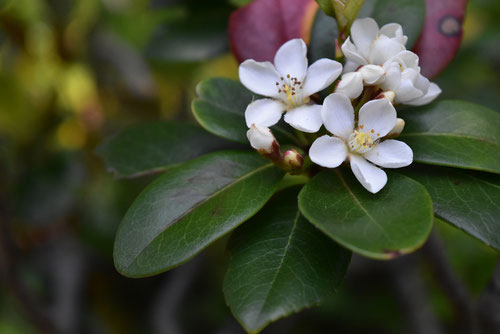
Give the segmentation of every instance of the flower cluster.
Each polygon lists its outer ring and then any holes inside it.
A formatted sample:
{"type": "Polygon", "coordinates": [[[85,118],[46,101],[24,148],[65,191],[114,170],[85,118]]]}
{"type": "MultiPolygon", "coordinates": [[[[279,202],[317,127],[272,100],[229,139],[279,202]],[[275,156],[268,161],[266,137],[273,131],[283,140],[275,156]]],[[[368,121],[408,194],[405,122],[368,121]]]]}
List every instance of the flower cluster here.
{"type": "Polygon", "coordinates": [[[387,175],[381,168],[400,168],[412,163],[413,153],[408,144],[390,138],[398,137],[404,127],[404,121],[397,116],[394,104],[421,105],[432,102],[442,91],[421,74],[417,55],[405,49],[407,38],[399,24],[386,24],[381,29],[371,17],[354,21],[350,35],[341,47],[346,60],[343,67],[339,62],[328,59],[320,59],[308,67],[306,44],[300,38],[287,41],[277,52],[273,63],[247,60],[240,65],[239,76],[242,84],[252,91],[265,97],[249,104],[245,112],[246,123],[249,128],[247,136],[252,146],[265,156],[277,156],[284,161],[284,156],[279,153],[279,145],[268,128],[279,122],[283,113],[285,122],[298,131],[317,134],[309,150],[309,156],[312,162],[327,168],[337,168],[347,159],[355,176],[368,191],[375,193],[382,189],[387,181],[387,175]],[[335,86],[335,91],[325,98],[322,105],[315,103],[318,99],[314,94],[332,85],[343,71],[342,76],[335,86]],[[323,125],[330,134],[319,136],[319,131],[323,125]]]}

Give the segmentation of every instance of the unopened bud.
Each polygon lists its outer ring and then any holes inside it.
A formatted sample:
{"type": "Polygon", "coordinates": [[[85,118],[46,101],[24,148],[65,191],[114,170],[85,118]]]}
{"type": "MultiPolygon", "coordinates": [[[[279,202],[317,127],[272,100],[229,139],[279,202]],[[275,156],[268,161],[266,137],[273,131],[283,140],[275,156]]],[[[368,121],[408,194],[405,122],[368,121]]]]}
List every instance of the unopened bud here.
{"type": "Polygon", "coordinates": [[[392,104],[395,98],[395,92],[393,91],[386,91],[384,92],[383,92],[376,97],[376,99],[386,98],[387,99],[388,99],[392,104]]]}
{"type": "Polygon", "coordinates": [[[387,137],[391,138],[395,138],[399,136],[403,130],[405,125],[405,121],[403,119],[399,118],[397,118],[396,124],[392,130],[387,134],[387,137]]]}
{"type": "Polygon", "coordinates": [[[369,64],[371,65],[365,65],[361,67],[358,71],[362,75],[364,83],[367,85],[374,85],[378,84],[381,80],[385,73],[385,71],[382,66],[375,65],[369,64]]]}
{"type": "MultiPolygon", "coordinates": [[[[273,147],[275,142],[277,143],[275,138],[272,133],[270,129],[264,126],[257,125],[252,123],[252,127],[247,131],[247,137],[250,142],[251,146],[258,151],[262,151],[269,154],[273,152],[274,148],[273,147]]],[[[279,151],[279,144],[278,149],[279,151]]]]}
{"type": "Polygon", "coordinates": [[[304,161],[303,157],[294,149],[289,150],[285,151],[284,155],[284,159],[285,163],[293,169],[298,169],[302,168],[304,161]]]}
{"type": "Polygon", "coordinates": [[[362,92],[364,87],[363,82],[363,77],[361,73],[357,72],[350,72],[344,74],[338,84],[335,90],[336,93],[340,93],[346,96],[351,99],[357,98],[362,92]]]}

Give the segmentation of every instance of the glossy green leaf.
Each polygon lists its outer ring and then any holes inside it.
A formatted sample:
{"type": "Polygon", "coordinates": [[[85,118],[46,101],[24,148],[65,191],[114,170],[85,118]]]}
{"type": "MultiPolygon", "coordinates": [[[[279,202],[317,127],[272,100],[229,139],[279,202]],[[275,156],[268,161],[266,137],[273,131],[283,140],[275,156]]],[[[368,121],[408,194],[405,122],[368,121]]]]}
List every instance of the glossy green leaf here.
{"type": "Polygon", "coordinates": [[[315,176],[303,189],[299,196],[299,207],[303,215],[312,223],[330,237],[345,247],[362,255],[378,259],[390,259],[413,251],[419,247],[425,242],[432,227],[433,215],[431,198],[423,186],[410,178],[386,170],[389,179],[387,184],[378,194],[372,194],[363,188],[350,171],[343,171],[337,169],[333,171],[324,171],[315,176]]]}
{"type": "Polygon", "coordinates": [[[399,114],[407,123],[400,139],[406,142],[412,149],[414,153],[414,161],[425,163],[500,173],[500,114],[485,107],[468,102],[448,100],[442,101],[418,108],[411,108],[399,114]]]}
{"type": "Polygon", "coordinates": [[[172,168],[145,189],[138,197],[127,212],[118,229],[114,249],[114,257],[115,265],[119,272],[130,277],[138,277],[156,274],[176,266],[188,260],[214,241],[230,231],[257,212],[267,201],[275,191],[283,176],[283,172],[278,169],[271,163],[253,152],[237,151],[224,151],[210,154],[172,168]]]}
{"type": "Polygon", "coordinates": [[[404,173],[424,185],[433,199],[435,215],[482,241],[488,245],[500,250],[500,176],[494,174],[476,173],[467,172],[454,169],[422,166],[418,168],[406,169],[404,173]]]}
{"type": "MultiPolygon", "coordinates": [[[[247,90],[242,84],[237,81],[223,78],[214,78],[200,82],[197,87],[197,91],[198,99],[193,100],[192,109],[194,115],[200,124],[208,131],[221,137],[241,143],[248,144],[248,140],[246,136],[247,128],[245,120],[244,113],[248,104],[260,97],[247,90]]],[[[280,143],[291,143],[296,142],[295,138],[290,131],[288,126],[284,127],[279,124],[272,127],[273,133],[280,143]]]]}
{"type": "Polygon", "coordinates": [[[116,177],[130,177],[164,170],[166,166],[189,160],[206,153],[225,148],[230,148],[235,145],[210,134],[198,126],[182,122],[150,122],[131,127],[103,142],[97,149],[97,153],[104,159],[107,169],[115,173],[116,177]]]}
{"type": "Polygon", "coordinates": [[[351,253],[337,244],[318,230],[303,218],[298,209],[297,198],[299,188],[293,187],[278,193],[256,216],[237,230],[230,239],[231,260],[224,282],[224,292],[227,303],[235,316],[248,332],[257,332],[271,322],[307,307],[319,304],[338,287],[344,276],[348,265],[351,253]]]}
{"type": "Polygon", "coordinates": [[[402,25],[404,34],[408,36],[407,49],[411,49],[417,40],[421,32],[425,20],[426,10],[426,5],[425,0],[400,0],[396,1],[392,0],[366,0],[364,5],[359,14],[359,17],[370,17],[374,18],[380,27],[389,23],[398,23],[402,25]]]}
{"type": "Polygon", "coordinates": [[[318,10],[316,13],[311,31],[309,50],[310,63],[323,58],[335,59],[335,41],[338,36],[338,30],[335,19],[325,14],[322,10],[318,10]]]}

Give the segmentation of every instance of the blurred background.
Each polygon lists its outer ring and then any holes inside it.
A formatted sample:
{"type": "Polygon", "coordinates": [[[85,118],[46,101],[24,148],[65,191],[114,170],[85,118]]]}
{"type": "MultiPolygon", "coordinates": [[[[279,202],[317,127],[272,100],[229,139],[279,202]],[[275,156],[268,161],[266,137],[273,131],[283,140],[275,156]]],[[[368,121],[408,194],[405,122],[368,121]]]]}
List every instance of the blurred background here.
{"type": "MultiPolygon", "coordinates": [[[[227,260],[224,240],[220,240],[189,263],[168,273],[145,279],[128,279],[115,272],[112,256],[114,234],[123,214],[142,188],[152,180],[152,175],[136,179],[114,179],[94,150],[101,141],[133,124],[150,120],[193,119],[190,108],[196,82],[214,76],[237,78],[237,63],[230,53],[226,30],[228,17],[244,0],[0,0],[0,272],[0,333],[244,333],[225,305],[221,287],[227,260]]],[[[500,282],[490,282],[498,256],[495,251],[444,223],[437,222],[435,234],[422,250],[396,261],[380,262],[354,257],[343,286],[324,304],[269,326],[263,333],[467,333],[470,312],[480,312],[484,308],[500,313],[499,298],[492,300],[491,295],[499,292],[500,282]]],[[[436,81],[443,90],[442,97],[474,101],[500,111],[500,1],[470,0],[467,11],[463,44],[455,59],[436,81]]]]}

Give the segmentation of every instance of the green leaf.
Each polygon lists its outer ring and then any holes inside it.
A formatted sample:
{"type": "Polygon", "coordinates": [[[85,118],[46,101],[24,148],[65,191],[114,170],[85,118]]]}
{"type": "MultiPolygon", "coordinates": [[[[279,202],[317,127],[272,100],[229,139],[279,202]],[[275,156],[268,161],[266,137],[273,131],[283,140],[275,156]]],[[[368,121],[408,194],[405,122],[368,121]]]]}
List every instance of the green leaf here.
{"type": "Polygon", "coordinates": [[[323,11],[319,10],[316,13],[311,31],[311,34],[309,50],[310,63],[323,58],[335,59],[335,41],[338,36],[338,30],[335,19],[326,15],[323,11]]]}
{"type": "Polygon", "coordinates": [[[299,188],[295,187],[278,193],[264,208],[261,212],[240,228],[233,234],[230,240],[231,259],[224,281],[224,292],[227,303],[236,317],[248,332],[254,333],[259,331],[271,322],[307,307],[319,304],[339,286],[346,272],[351,253],[338,245],[315,228],[302,217],[297,207],[297,196],[299,188]]]}
{"type": "Polygon", "coordinates": [[[214,241],[230,231],[257,212],[267,201],[275,191],[283,176],[283,172],[278,169],[271,163],[254,152],[236,151],[226,151],[213,153],[172,168],[145,189],[130,207],[118,228],[114,250],[114,259],[117,270],[126,276],[139,277],[157,274],[185,262],[214,241]]]}
{"type": "Polygon", "coordinates": [[[363,188],[350,172],[343,172],[337,169],[333,171],[324,171],[315,176],[303,189],[299,196],[299,207],[303,215],[312,223],[330,237],[348,249],[365,256],[380,259],[390,259],[413,251],[419,247],[425,242],[432,227],[433,217],[432,203],[429,195],[423,186],[410,178],[402,175],[387,171],[389,180],[386,186],[377,194],[372,194],[363,188]]]}
{"type": "Polygon", "coordinates": [[[113,171],[117,177],[131,177],[153,172],[163,171],[166,166],[189,160],[206,153],[225,148],[229,148],[234,145],[210,134],[198,126],[182,122],[156,122],[144,123],[127,129],[115,136],[108,139],[98,146],[96,151],[104,160],[108,170],[113,171]]]}
{"type": "MultiPolygon", "coordinates": [[[[197,87],[197,94],[199,98],[194,100],[192,104],[192,110],[197,121],[208,131],[221,137],[248,145],[248,140],[246,136],[247,128],[245,120],[244,113],[249,103],[260,98],[245,88],[242,84],[237,81],[223,78],[212,78],[199,83],[197,87]]],[[[295,138],[288,128],[279,124],[272,127],[273,133],[280,143],[297,143],[295,138]]]]}
{"type": "Polygon", "coordinates": [[[335,12],[334,8],[333,3],[334,0],[316,0],[321,10],[327,15],[331,17],[335,17],[335,12]]]}
{"type": "Polygon", "coordinates": [[[363,6],[364,0],[333,0],[333,6],[339,30],[340,31],[347,31],[350,27],[352,23],[356,18],[362,6],[363,6]]]}
{"type": "Polygon", "coordinates": [[[500,173],[500,114],[485,107],[468,102],[448,100],[442,101],[418,108],[412,108],[399,114],[405,120],[406,125],[400,139],[406,142],[412,149],[414,153],[414,161],[430,164],[440,165],[500,173]]]}
{"type": "Polygon", "coordinates": [[[500,212],[500,176],[492,174],[475,173],[460,171],[455,169],[419,166],[420,168],[405,169],[404,173],[424,185],[433,199],[435,215],[480,240],[488,245],[500,250],[500,226],[499,222],[500,212]]]}
{"type": "Polygon", "coordinates": [[[411,49],[417,40],[422,30],[426,14],[426,7],[425,0],[400,0],[396,1],[392,0],[366,0],[364,5],[359,14],[359,17],[370,17],[374,18],[380,27],[389,23],[398,23],[402,25],[404,34],[408,36],[407,49],[411,49]]]}

